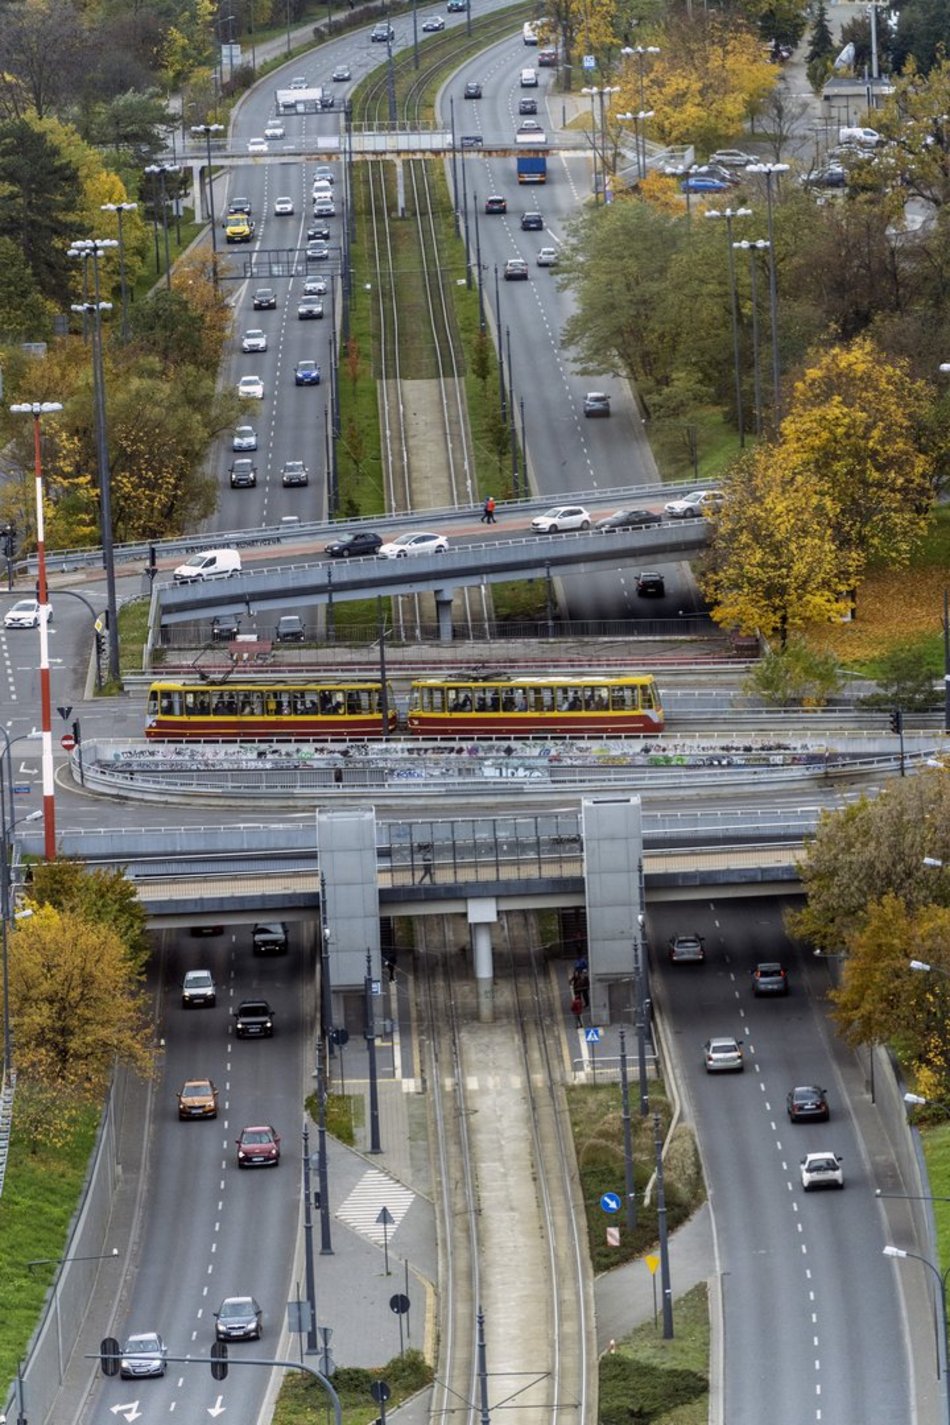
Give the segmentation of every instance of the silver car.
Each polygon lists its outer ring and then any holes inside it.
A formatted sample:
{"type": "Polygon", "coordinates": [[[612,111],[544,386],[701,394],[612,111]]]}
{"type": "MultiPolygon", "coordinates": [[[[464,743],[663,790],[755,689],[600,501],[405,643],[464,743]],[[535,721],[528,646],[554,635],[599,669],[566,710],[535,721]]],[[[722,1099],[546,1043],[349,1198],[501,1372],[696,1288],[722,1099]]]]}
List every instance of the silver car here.
{"type": "Polygon", "coordinates": [[[588,530],[591,525],[591,518],[587,510],[580,505],[555,507],[535,517],[531,522],[532,531],[544,533],[553,533],[569,530],[588,530]]]}
{"type": "Polygon", "coordinates": [[[216,1003],[216,986],[211,972],[206,969],[197,969],[186,972],[182,987],[182,1004],[184,1008],[188,1008],[206,1005],[213,1008],[216,1003]]]}
{"type": "Polygon", "coordinates": [[[167,1349],[161,1336],[156,1333],[142,1333],[131,1335],[127,1338],[120,1361],[120,1377],[124,1379],[165,1375],[166,1366],[167,1349]]]}
{"type": "Polygon", "coordinates": [[[742,1041],[732,1037],[718,1037],[707,1040],[704,1046],[704,1064],[707,1072],[741,1072],[744,1068],[742,1041]]]}

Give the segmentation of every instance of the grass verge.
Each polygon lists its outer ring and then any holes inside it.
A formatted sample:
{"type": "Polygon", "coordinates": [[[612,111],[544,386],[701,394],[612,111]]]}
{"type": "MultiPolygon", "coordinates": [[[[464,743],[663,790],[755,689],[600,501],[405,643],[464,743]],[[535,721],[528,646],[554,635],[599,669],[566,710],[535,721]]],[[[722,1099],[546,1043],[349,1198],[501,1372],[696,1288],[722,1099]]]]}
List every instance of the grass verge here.
{"type": "Polygon", "coordinates": [[[708,1297],[705,1283],[701,1283],[673,1303],[675,1335],[670,1341],[662,1339],[661,1328],[650,1321],[641,1326],[601,1359],[598,1425],[629,1425],[633,1421],[662,1425],[707,1425],[709,1406],[708,1381],[709,1340],[708,1297]]]}
{"type": "Polygon", "coordinates": [[[936,1226],[938,1265],[943,1272],[950,1264],[950,1201],[940,1201],[939,1198],[950,1199],[950,1123],[921,1128],[921,1139],[928,1172],[930,1194],[934,1197],[933,1209],[936,1226]]]}
{"type": "Polygon", "coordinates": [[[150,601],[146,596],[123,603],[118,610],[120,650],[120,670],[123,674],[141,672],[143,650],[147,636],[150,601]]]}
{"type": "MultiPolygon", "coordinates": [[[[386,1404],[388,1414],[432,1381],[433,1373],[419,1351],[408,1350],[400,1357],[396,1357],[381,1368],[372,1371],[359,1368],[338,1368],[333,1375],[333,1387],[340,1396],[344,1425],[368,1425],[379,1418],[379,1406],[373,1401],[370,1391],[374,1382],[384,1380],[391,1392],[386,1404]]],[[[324,1419],[330,1419],[328,1398],[318,1382],[295,1372],[288,1374],[281,1389],[273,1417],[273,1425],[312,1425],[319,1412],[324,1412],[324,1419]]]]}
{"type": "Polygon", "coordinates": [[[11,1382],[36,1326],[46,1293],[56,1271],[53,1265],[29,1269],[27,1262],[47,1258],[57,1262],[64,1254],[69,1226],[81,1192],[99,1121],[99,1109],[81,1111],[74,1128],[60,1144],[34,1148],[19,1129],[14,1115],[10,1155],[4,1183],[0,1221],[0,1295],[5,1304],[0,1332],[0,1381],[11,1382]]]}

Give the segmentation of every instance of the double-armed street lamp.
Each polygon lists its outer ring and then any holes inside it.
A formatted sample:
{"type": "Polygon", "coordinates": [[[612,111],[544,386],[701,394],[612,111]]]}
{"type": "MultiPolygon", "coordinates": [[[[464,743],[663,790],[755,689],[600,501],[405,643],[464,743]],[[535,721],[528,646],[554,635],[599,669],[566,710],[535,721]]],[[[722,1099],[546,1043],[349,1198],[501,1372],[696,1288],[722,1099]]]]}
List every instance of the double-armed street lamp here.
{"type": "Polygon", "coordinates": [[[145,166],[144,172],[153,179],[153,199],[156,203],[159,191],[161,196],[161,218],[163,234],[165,258],[165,274],[166,288],[171,291],[171,266],[168,224],[166,174],[180,174],[180,166],[176,164],[157,163],[145,166]]]}
{"type": "Polygon", "coordinates": [[[205,123],[192,126],[191,132],[196,135],[204,135],[206,143],[206,177],[208,201],[208,209],[210,217],[212,246],[212,277],[215,291],[218,283],[216,226],[211,149],[211,135],[224,132],[224,125],[216,123],[205,123]]]}
{"type": "Polygon", "coordinates": [[[640,182],[647,174],[646,134],[645,127],[641,128],[650,119],[654,117],[654,110],[641,110],[635,113],[631,112],[619,113],[616,117],[618,122],[625,123],[633,122],[634,128],[635,148],[637,164],[637,175],[640,182]]]}
{"type": "Polygon", "coordinates": [[[756,163],[748,165],[745,172],[764,176],[766,184],[767,222],[769,258],[769,287],[772,357],[773,401],[773,422],[777,429],[781,419],[781,397],[778,328],[777,284],[774,239],[773,214],[773,177],[778,182],[782,174],[789,172],[789,164],[776,162],[772,163],[756,163]]]}
{"type": "Polygon", "coordinates": [[[118,248],[120,268],[121,316],[121,338],[124,344],[129,340],[128,315],[128,293],[126,277],[124,240],[123,231],[123,215],[128,212],[136,211],[138,207],[137,202],[124,202],[122,203],[108,203],[100,205],[101,211],[115,213],[117,217],[118,229],[118,248]]]}
{"type": "Polygon", "coordinates": [[[592,143],[594,158],[594,192],[595,202],[599,202],[597,175],[598,136],[597,115],[595,111],[595,98],[599,98],[600,136],[601,146],[600,154],[605,203],[608,171],[608,164],[606,150],[606,113],[605,102],[608,97],[619,92],[619,86],[589,86],[582,88],[581,93],[590,97],[591,103],[592,135],[592,143]]]}
{"type": "Polygon", "coordinates": [[[727,207],[722,210],[710,209],[705,212],[706,219],[723,220],[726,225],[733,353],[737,427],[739,436],[740,449],[744,447],[745,439],[742,392],[739,337],[738,298],[736,280],[732,229],[734,220],[752,216],[752,210],[744,207],[733,209],[727,207]]]}
{"type": "Polygon", "coordinates": [[[763,427],[761,371],[759,347],[759,322],[758,309],[757,258],[762,251],[771,251],[771,244],[765,239],[736,241],[732,245],[733,249],[747,252],[749,256],[752,329],[755,430],[757,435],[761,435],[763,427]]]}
{"type": "Polygon", "coordinates": [[[72,305],[72,310],[92,317],[93,345],[93,377],[102,551],[106,582],[108,632],[108,663],[110,680],[118,682],[120,673],[118,620],[111,504],[111,489],[108,450],[101,318],[102,312],[112,310],[112,303],[100,300],[99,258],[106,252],[119,246],[115,239],[88,239],[75,242],[68,251],[69,256],[92,265],[94,300],[72,305]]]}

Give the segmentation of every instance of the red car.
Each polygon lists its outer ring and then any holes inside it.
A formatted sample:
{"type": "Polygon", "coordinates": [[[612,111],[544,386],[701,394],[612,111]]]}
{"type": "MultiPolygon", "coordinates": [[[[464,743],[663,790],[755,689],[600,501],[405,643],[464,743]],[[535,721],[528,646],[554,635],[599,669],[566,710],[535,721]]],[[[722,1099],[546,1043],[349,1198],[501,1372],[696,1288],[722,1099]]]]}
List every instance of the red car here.
{"type": "Polygon", "coordinates": [[[239,1167],[270,1166],[277,1166],[280,1159],[280,1137],[270,1125],[246,1126],[237,1141],[237,1159],[239,1167]]]}

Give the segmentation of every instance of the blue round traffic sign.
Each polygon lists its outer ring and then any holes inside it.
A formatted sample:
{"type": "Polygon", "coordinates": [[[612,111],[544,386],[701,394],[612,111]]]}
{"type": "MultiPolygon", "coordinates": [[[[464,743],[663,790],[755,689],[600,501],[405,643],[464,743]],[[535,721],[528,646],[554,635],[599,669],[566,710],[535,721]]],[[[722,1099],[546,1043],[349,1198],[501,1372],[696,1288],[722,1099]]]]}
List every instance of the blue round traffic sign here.
{"type": "Polygon", "coordinates": [[[608,1214],[616,1214],[621,1210],[622,1204],[621,1196],[613,1192],[606,1192],[601,1196],[600,1205],[603,1211],[608,1214]]]}

